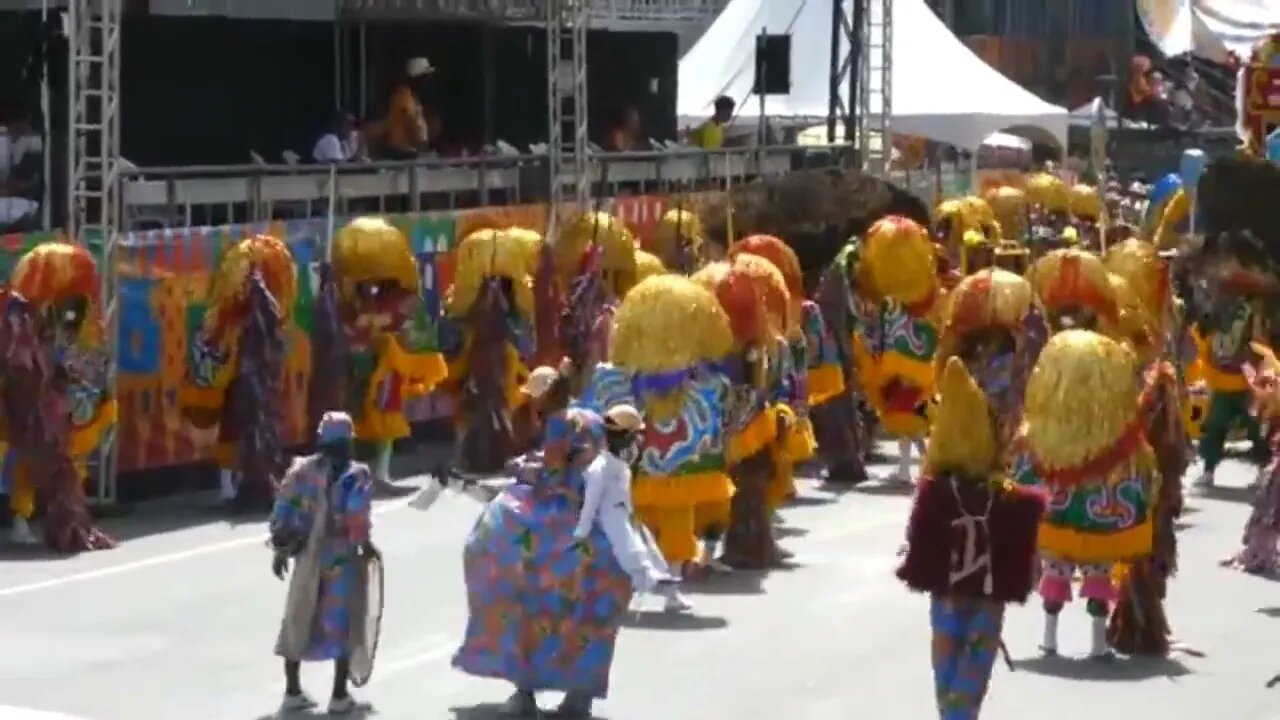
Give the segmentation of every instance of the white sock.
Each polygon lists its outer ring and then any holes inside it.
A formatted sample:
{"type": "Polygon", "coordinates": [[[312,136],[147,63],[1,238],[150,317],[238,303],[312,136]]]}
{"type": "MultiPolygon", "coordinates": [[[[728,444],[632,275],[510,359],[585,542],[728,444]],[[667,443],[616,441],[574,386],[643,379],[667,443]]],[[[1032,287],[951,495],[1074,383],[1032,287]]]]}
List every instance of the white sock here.
{"type": "Polygon", "coordinates": [[[898,443],[899,457],[898,472],[899,478],[908,479],[911,477],[911,467],[910,465],[912,454],[913,441],[908,438],[899,438],[898,443]]]}
{"type": "Polygon", "coordinates": [[[1042,649],[1049,652],[1056,652],[1058,645],[1057,640],[1059,615],[1045,613],[1044,633],[1041,645],[1042,649]]]}
{"type": "Polygon", "coordinates": [[[376,477],[385,482],[390,482],[391,478],[389,469],[394,447],[392,442],[379,443],[376,459],[374,471],[376,477]]]}
{"type": "Polygon", "coordinates": [[[240,478],[238,473],[230,469],[222,468],[220,471],[220,496],[222,500],[232,500],[236,497],[240,478]]]}
{"type": "Polygon", "coordinates": [[[1095,657],[1106,655],[1110,650],[1107,639],[1107,616],[1091,617],[1091,645],[1090,656],[1095,657]]]}

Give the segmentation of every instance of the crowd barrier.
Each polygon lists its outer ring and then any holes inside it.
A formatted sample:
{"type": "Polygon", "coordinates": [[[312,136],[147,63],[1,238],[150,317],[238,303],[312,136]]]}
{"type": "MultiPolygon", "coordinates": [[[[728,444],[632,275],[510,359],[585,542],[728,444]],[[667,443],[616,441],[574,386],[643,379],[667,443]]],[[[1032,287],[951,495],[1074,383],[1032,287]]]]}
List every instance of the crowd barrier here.
{"type": "MultiPolygon", "coordinates": [[[[267,232],[287,241],[299,268],[299,297],[288,336],[289,348],[285,394],[287,437],[300,442],[306,435],[306,389],[310,380],[310,336],[316,271],[329,221],[323,218],[133,232],[123,238],[117,257],[119,276],[119,422],[117,443],[120,472],[185,464],[211,458],[215,434],[194,429],[180,413],[176,399],[186,373],[189,344],[203,318],[208,279],[223,248],[252,233],[267,232]]],[[[388,218],[408,235],[422,266],[426,298],[430,309],[439,309],[443,290],[452,283],[451,251],[460,238],[477,228],[515,225],[544,228],[549,206],[530,204],[438,212],[392,214],[388,218]]],[[[644,195],[606,200],[605,207],[625,221],[643,239],[668,207],[666,197],[644,195]]],[[[58,237],[53,232],[0,237],[0,272],[7,278],[16,259],[29,247],[58,237]]],[[[428,396],[411,407],[410,420],[421,421],[449,414],[452,409],[437,396],[428,396]]],[[[693,194],[680,202],[694,211],[708,196],[693,194]]]]}

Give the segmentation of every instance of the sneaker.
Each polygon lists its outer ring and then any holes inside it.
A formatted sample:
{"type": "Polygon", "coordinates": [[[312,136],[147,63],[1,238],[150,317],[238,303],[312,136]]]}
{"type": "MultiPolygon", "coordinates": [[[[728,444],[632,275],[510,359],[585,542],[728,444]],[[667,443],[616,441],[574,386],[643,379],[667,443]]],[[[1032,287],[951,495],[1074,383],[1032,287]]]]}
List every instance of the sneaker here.
{"type": "Polygon", "coordinates": [[[659,593],[665,598],[664,605],[664,611],[670,613],[685,613],[693,610],[693,605],[679,592],[678,587],[674,584],[665,584],[659,587],[659,593]]]}
{"type": "Polygon", "coordinates": [[[290,694],[286,693],[281,703],[280,708],[281,713],[287,713],[304,711],[312,709],[316,707],[317,703],[304,693],[294,694],[290,694]]]}
{"type": "Polygon", "coordinates": [[[353,712],[359,706],[354,698],[349,694],[340,698],[337,697],[331,698],[327,708],[327,714],[332,715],[345,715],[353,712]]]}
{"type": "Polygon", "coordinates": [[[733,572],[733,568],[717,558],[711,558],[704,563],[705,567],[713,573],[720,574],[729,574],[733,572]]]}
{"type": "Polygon", "coordinates": [[[1214,485],[1214,472],[1206,471],[1195,479],[1194,483],[1194,487],[1202,489],[1212,488],[1214,485]]]}
{"type": "Polygon", "coordinates": [[[32,530],[27,520],[16,516],[13,520],[13,524],[10,534],[10,538],[11,542],[17,545],[30,546],[38,545],[40,542],[32,530]]]}

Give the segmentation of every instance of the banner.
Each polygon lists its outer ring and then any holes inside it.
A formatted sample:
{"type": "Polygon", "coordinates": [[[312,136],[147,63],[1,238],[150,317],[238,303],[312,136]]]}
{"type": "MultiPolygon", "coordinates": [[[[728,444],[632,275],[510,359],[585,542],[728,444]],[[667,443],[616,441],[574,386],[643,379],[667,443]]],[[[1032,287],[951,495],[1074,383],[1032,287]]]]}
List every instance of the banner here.
{"type": "MultiPolygon", "coordinates": [[[[287,242],[298,266],[298,298],[287,336],[289,348],[285,389],[285,441],[300,442],[310,433],[307,423],[307,390],[311,377],[311,334],[315,293],[327,218],[137,232],[124,236],[117,257],[119,274],[118,397],[119,403],[118,456],[121,473],[210,460],[217,431],[198,431],[183,419],[176,400],[186,374],[189,346],[204,317],[206,292],[216,260],[227,246],[255,233],[269,233],[287,242]]],[[[391,215],[387,219],[406,234],[419,261],[429,312],[438,313],[453,276],[452,249],[470,231],[487,227],[523,226],[543,230],[549,208],[544,205],[520,205],[431,213],[391,215]]],[[[668,207],[665,196],[637,196],[611,199],[606,208],[627,223],[643,243],[668,207]]],[[[17,259],[32,246],[60,238],[58,233],[0,235],[0,277],[8,278],[17,259]]],[[[416,400],[407,411],[412,422],[447,416],[453,411],[446,399],[434,395],[416,400]]],[[[700,198],[692,197],[688,208],[696,211],[700,198]]]]}

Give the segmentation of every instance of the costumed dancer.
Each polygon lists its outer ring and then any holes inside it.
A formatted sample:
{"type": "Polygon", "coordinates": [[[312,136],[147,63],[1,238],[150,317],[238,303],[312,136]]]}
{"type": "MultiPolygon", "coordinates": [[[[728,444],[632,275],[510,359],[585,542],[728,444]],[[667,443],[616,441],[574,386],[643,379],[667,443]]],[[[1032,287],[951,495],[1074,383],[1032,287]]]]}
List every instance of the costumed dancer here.
{"type": "Polygon", "coordinates": [[[646,249],[654,254],[670,271],[686,275],[693,274],[703,263],[703,249],[704,239],[701,221],[696,213],[682,208],[673,208],[666,211],[650,235],[646,249]]]}
{"type": "Polygon", "coordinates": [[[1083,247],[1097,252],[1102,250],[1102,230],[1104,213],[1103,202],[1096,187],[1087,184],[1079,183],[1068,188],[1069,200],[1069,210],[1073,226],[1077,231],[1083,247]]]}
{"type": "Polygon", "coordinates": [[[1021,189],[1010,186],[998,186],[987,191],[984,196],[992,210],[1000,227],[1002,240],[1017,243],[1026,242],[1028,229],[1028,210],[1027,197],[1021,189]]]}
{"type": "Polygon", "coordinates": [[[604,425],[600,414],[573,407],[548,419],[543,446],[543,462],[532,483],[511,485],[487,505],[465,542],[463,560],[469,612],[464,641],[453,657],[453,667],[470,675],[504,680],[516,688],[503,709],[507,714],[535,718],[540,712],[534,694],[544,691],[567,692],[560,710],[563,717],[589,718],[592,701],[606,696],[616,637],[632,597],[632,580],[619,564],[601,525],[594,522],[586,539],[574,540],[584,499],[584,471],[595,461],[604,444],[604,425]]]}
{"type": "MultiPolygon", "coordinates": [[[[1238,157],[1219,157],[1208,165],[1194,198],[1196,208],[1203,216],[1204,243],[1186,256],[1186,266],[1194,272],[1193,291],[1187,299],[1192,315],[1200,319],[1210,340],[1203,344],[1206,378],[1213,381],[1227,369],[1239,368],[1252,389],[1254,412],[1248,417],[1236,413],[1238,420],[1251,422],[1250,429],[1260,421],[1268,421],[1272,450],[1280,434],[1274,401],[1276,364],[1273,358],[1279,328],[1262,320],[1274,318],[1280,295],[1280,258],[1275,241],[1280,231],[1273,200],[1280,191],[1280,164],[1245,153],[1238,157]],[[1219,358],[1247,359],[1254,366],[1226,364],[1219,358]],[[1242,351],[1240,341],[1253,341],[1242,351]]],[[[1268,463],[1256,443],[1253,452],[1262,466],[1252,512],[1244,530],[1243,547],[1228,563],[1250,573],[1269,574],[1277,568],[1276,535],[1280,528],[1280,464],[1272,457],[1268,463]]],[[[1215,395],[1208,416],[1200,450],[1226,432],[1219,425],[1224,414],[1223,403],[1215,395]]],[[[1273,58],[1280,41],[1273,40],[1258,49],[1273,58]]]]}
{"type": "Polygon", "coordinates": [[[784,341],[790,302],[782,274],[764,258],[740,252],[732,261],[708,264],[692,277],[714,293],[729,320],[734,342],[733,382],[734,404],[727,412],[726,425],[729,432],[726,457],[736,490],[732,499],[700,503],[695,510],[695,523],[704,541],[704,563],[713,568],[761,569],[772,567],[784,558],[773,537],[770,517],[791,486],[791,470],[785,440],[795,416],[776,398],[790,352],[784,341]],[[716,563],[716,551],[723,536],[724,552],[716,563]]]}
{"type": "Polygon", "coordinates": [[[966,232],[976,229],[963,200],[954,198],[942,201],[934,210],[932,230],[934,240],[942,250],[946,266],[941,270],[947,278],[948,286],[953,286],[965,274],[962,268],[963,240],[966,232]]]}
{"type": "Polygon", "coordinates": [[[219,469],[222,500],[237,509],[257,505],[269,506],[274,499],[275,485],[283,466],[283,387],[287,333],[297,299],[297,266],[285,242],[268,235],[257,235],[240,241],[226,251],[211,279],[205,302],[205,316],[190,350],[186,381],[179,392],[179,403],[185,416],[198,429],[217,427],[218,439],[215,454],[219,469]]]}
{"type": "Polygon", "coordinates": [[[929,594],[932,658],[938,716],[943,720],[977,720],[1001,641],[1005,607],[1010,603],[1024,603],[1034,588],[1034,565],[1038,527],[1045,510],[1044,496],[1034,490],[1017,486],[1008,478],[1000,430],[982,391],[956,357],[948,360],[939,383],[939,402],[909,520],[905,558],[897,574],[912,590],[929,594]]]}
{"type": "MultiPolygon", "coordinates": [[[[1241,549],[1221,564],[1252,574],[1272,578],[1280,575],[1280,464],[1272,462],[1267,469],[1265,478],[1254,499],[1251,514],[1245,526],[1241,549]]],[[[1254,397],[1255,412],[1260,419],[1274,424],[1280,421],[1280,362],[1270,348],[1255,343],[1254,350],[1258,356],[1257,363],[1244,366],[1254,397]]],[[[1275,442],[1276,434],[1273,430],[1271,442],[1275,442]]]]}
{"type": "Polygon", "coordinates": [[[1151,497],[1153,547],[1150,555],[1119,567],[1120,592],[1108,629],[1109,645],[1125,654],[1167,655],[1171,630],[1164,607],[1168,580],[1177,571],[1176,521],[1182,510],[1182,478],[1188,463],[1189,442],[1182,422],[1180,381],[1173,365],[1165,359],[1172,326],[1172,300],[1168,267],[1151,244],[1132,239],[1110,248],[1105,257],[1120,311],[1118,331],[1113,337],[1135,351],[1145,436],[1155,455],[1159,492],[1151,497]]]}
{"type": "Polygon", "coordinates": [[[335,666],[328,714],[350,714],[358,708],[348,689],[348,682],[363,686],[371,672],[382,608],[369,605],[369,587],[380,572],[380,554],[371,539],[373,480],[368,466],[353,461],[354,422],[346,413],[330,412],[324,415],[316,431],[317,454],[294,459],[284,476],[269,523],[273,554],[272,571],[279,580],[290,574],[284,614],[274,652],[284,660],[286,684],[281,713],[304,711],[317,705],[300,686],[301,662],[332,661],[335,666]]]}
{"type": "Polygon", "coordinates": [[[533,282],[519,236],[504,230],[478,230],[465,237],[455,250],[455,281],[446,298],[445,316],[450,338],[448,345],[449,369],[444,388],[458,400],[455,421],[457,436],[456,463],[467,473],[496,473],[513,456],[521,451],[512,429],[512,415],[522,403],[520,388],[530,378],[526,363],[530,355],[530,328],[534,318],[533,282]]]}
{"type": "Polygon", "coordinates": [[[447,375],[447,365],[436,344],[436,318],[429,317],[425,308],[421,270],[406,235],[381,217],[359,217],[350,222],[333,238],[332,265],[338,284],[338,311],[344,335],[347,374],[345,386],[346,405],[354,421],[358,452],[374,460],[372,467],[375,483],[390,483],[390,463],[395,441],[408,436],[410,429],[404,413],[408,399],[431,392],[447,375]]]}
{"type": "Polygon", "coordinates": [[[928,425],[927,412],[933,393],[933,361],[937,346],[938,324],[943,301],[934,246],[926,230],[910,219],[890,215],[876,222],[862,240],[840,258],[854,300],[852,349],[859,385],[885,431],[898,439],[899,463],[891,478],[908,484],[911,480],[910,460],[913,446],[921,450],[928,425]]]}
{"type": "Polygon", "coordinates": [[[1060,249],[1052,251],[1036,260],[1028,273],[1028,278],[1046,314],[1046,319],[1052,332],[1068,329],[1084,329],[1110,333],[1119,324],[1119,311],[1111,281],[1101,259],[1090,253],[1076,249],[1060,249]]]}
{"type": "Polygon", "coordinates": [[[12,486],[7,488],[13,519],[12,539],[18,544],[35,545],[39,543],[29,524],[38,507],[42,510],[44,543],[53,550],[66,553],[112,548],[116,542],[97,528],[87,508],[85,489],[88,460],[117,422],[117,405],[108,388],[108,362],[100,300],[100,281],[96,261],[87,249],[59,241],[39,244],[22,256],[12,271],[10,289],[2,295],[4,323],[0,330],[0,347],[5,350],[0,368],[7,411],[1,425],[12,486]]]}
{"type": "MultiPolygon", "coordinates": [[[[775,365],[774,400],[779,412],[786,416],[787,434],[777,446],[775,475],[768,497],[771,510],[776,510],[783,501],[795,495],[793,467],[814,457],[817,444],[810,416],[813,396],[825,401],[843,389],[843,379],[834,358],[825,365],[815,358],[817,375],[810,372],[811,347],[820,354],[825,333],[817,306],[805,299],[804,280],[796,253],[781,239],[766,235],[753,235],[733,243],[727,252],[731,263],[740,255],[748,254],[765,259],[778,270],[789,296],[788,313],[785,319],[785,351],[775,365]]],[[[759,282],[766,282],[762,273],[759,282]]],[[[777,297],[774,290],[769,296],[777,297]]]]}
{"type": "Polygon", "coordinates": [[[1069,229],[1070,199],[1068,188],[1062,180],[1049,173],[1043,172],[1033,175],[1028,179],[1025,192],[1028,206],[1028,238],[1033,257],[1037,257],[1042,254],[1059,246],[1064,230],[1069,229]]]}
{"type": "Polygon", "coordinates": [[[1022,277],[1001,269],[985,269],[966,277],[949,295],[946,315],[939,338],[936,363],[941,370],[952,357],[959,358],[976,381],[997,418],[998,441],[1001,448],[1009,448],[1020,427],[1026,384],[1040,352],[1048,338],[1048,328],[1030,283],[1022,277]]]}
{"type": "Polygon", "coordinates": [[[962,198],[961,202],[965,209],[972,229],[979,230],[988,244],[995,245],[1002,239],[1002,229],[991,205],[982,197],[975,195],[970,195],[962,198]]]}
{"type": "Polygon", "coordinates": [[[561,341],[565,355],[578,367],[586,372],[607,359],[610,332],[618,304],[637,281],[636,246],[634,237],[623,221],[610,214],[599,212],[583,215],[567,229],[562,239],[565,248],[583,247],[580,271],[569,286],[561,332],[561,341]]]}
{"type": "Polygon", "coordinates": [[[639,459],[631,489],[637,514],[653,534],[674,575],[680,576],[699,555],[695,508],[702,504],[728,503],[735,491],[726,464],[726,407],[730,401],[730,381],[722,362],[733,350],[734,343],[728,316],[710,291],[686,277],[674,274],[652,276],[634,287],[619,305],[611,335],[609,362],[596,367],[578,403],[602,413],[617,405],[630,405],[642,411],[645,424],[639,459]]]}
{"type": "Polygon", "coordinates": [[[1064,330],[1053,335],[1041,353],[1027,386],[1023,428],[1015,446],[1014,476],[1019,485],[1041,487],[1049,496],[1048,514],[1041,525],[1038,539],[1042,566],[1039,590],[1044,602],[1045,620],[1042,648],[1046,654],[1058,653],[1058,616],[1072,597],[1073,578],[1078,574],[1083,578],[1080,592],[1092,621],[1089,657],[1110,657],[1106,625],[1110,608],[1118,595],[1112,572],[1116,564],[1145,558],[1152,550],[1152,505],[1160,490],[1154,454],[1145,439],[1145,419],[1140,402],[1134,353],[1110,338],[1088,330],[1064,330]]]}

